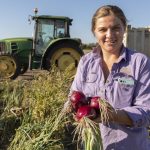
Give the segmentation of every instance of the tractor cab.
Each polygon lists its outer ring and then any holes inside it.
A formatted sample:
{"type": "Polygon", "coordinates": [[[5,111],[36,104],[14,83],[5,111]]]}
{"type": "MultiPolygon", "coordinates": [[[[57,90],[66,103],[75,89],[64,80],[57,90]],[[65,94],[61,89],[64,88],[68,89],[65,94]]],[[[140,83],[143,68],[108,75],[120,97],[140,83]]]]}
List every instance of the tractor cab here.
{"type": "Polygon", "coordinates": [[[44,50],[51,41],[55,39],[68,37],[68,38],[70,37],[69,30],[69,26],[71,25],[72,19],[68,18],[69,17],[65,17],[59,16],[61,17],[55,16],[48,16],[42,15],[44,16],[35,16],[34,15],[33,20],[35,20],[35,27],[34,44],[35,54],[38,55],[42,55],[44,50]]]}

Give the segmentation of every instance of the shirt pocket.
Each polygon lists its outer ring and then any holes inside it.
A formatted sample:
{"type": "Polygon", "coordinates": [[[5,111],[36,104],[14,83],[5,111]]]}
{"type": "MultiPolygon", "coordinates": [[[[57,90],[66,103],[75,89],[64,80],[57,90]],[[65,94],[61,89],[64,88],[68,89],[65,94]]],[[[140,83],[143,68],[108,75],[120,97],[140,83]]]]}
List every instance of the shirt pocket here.
{"type": "Polygon", "coordinates": [[[96,73],[90,72],[92,73],[86,74],[88,75],[84,78],[84,82],[89,83],[93,83],[97,80],[98,76],[96,73]]]}
{"type": "Polygon", "coordinates": [[[95,95],[96,94],[96,90],[97,86],[96,85],[98,84],[96,84],[98,77],[98,75],[96,73],[92,72],[88,73],[85,77],[84,75],[82,79],[83,84],[83,88],[82,86],[83,92],[87,95],[85,96],[89,96],[90,97],[95,95]]]}
{"type": "Polygon", "coordinates": [[[133,95],[136,84],[134,77],[130,75],[122,74],[117,77],[115,77],[114,80],[112,92],[113,96],[114,104],[115,102],[114,106],[117,108],[121,108],[125,107],[130,106],[132,105],[133,95]]]}

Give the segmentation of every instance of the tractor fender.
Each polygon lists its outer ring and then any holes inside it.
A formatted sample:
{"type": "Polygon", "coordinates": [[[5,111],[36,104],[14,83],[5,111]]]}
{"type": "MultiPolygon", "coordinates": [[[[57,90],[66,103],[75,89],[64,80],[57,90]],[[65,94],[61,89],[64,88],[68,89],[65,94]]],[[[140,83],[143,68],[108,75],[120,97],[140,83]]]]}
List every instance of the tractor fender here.
{"type": "MultiPolygon", "coordinates": [[[[51,53],[51,51],[54,47],[63,43],[72,43],[70,44],[78,46],[81,50],[81,40],[79,39],[75,39],[71,38],[73,39],[69,38],[59,38],[61,39],[56,39],[49,43],[48,46],[47,46],[42,58],[41,68],[44,68],[45,63],[47,55],[50,53],[51,53]]],[[[79,51],[79,52],[82,56],[84,54],[82,50],[79,51]]]]}

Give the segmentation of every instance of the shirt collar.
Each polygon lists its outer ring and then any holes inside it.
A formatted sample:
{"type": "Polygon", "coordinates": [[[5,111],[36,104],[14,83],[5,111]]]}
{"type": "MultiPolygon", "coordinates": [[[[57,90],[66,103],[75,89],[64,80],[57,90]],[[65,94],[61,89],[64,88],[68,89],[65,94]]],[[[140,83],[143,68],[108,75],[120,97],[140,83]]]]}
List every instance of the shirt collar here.
{"type": "MultiPolygon", "coordinates": [[[[127,61],[127,49],[123,44],[122,47],[120,55],[118,61],[119,62],[123,60],[127,61]]],[[[100,46],[96,46],[98,47],[94,47],[92,53],[93,51],[94,58],[100,58],[101,60],[101,50],[100,46]]]]}
{"type": "Polygon", "coordinates": [[[121,51],[118,61],[119,62],[123,60],[127,61],[127,49],[123,44],[121,51]]]}
{"type": "Polygon", "coordinates": [[[102,56],[100,54],[101,50],[99,46],[98,46],[97,46],[92,49],[92,50],[94,57],[97,57],[95,58],[100,57],[102,56]]]}

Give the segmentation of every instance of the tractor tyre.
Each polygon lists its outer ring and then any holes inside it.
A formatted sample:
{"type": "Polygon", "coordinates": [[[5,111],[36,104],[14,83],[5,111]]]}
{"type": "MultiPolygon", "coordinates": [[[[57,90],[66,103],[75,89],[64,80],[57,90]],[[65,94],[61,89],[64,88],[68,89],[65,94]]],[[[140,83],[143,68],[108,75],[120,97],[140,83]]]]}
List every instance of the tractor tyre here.
{"type": "Polygon", "coordinates": [[[46,58],[46,69],[49,70],[53,65],[57,67],[62,71],[66,69],[68,66],[72,64],[74,69],[76,69],[76,68],[81,57],[84,53],[83,52],[77,45],[70,43],[62,43],[58,45],[57,45],[54,47],[53,48],[48,54],[46,58]]]}
{"type": "Polygon", "coordinates": [[[24,74],[28,69],[28,64],[24,64],[21,66],[20,73],[20,74],[24,74]]]}
{"type": "Polygon", "coordinates": [[[4,55],[0,55],[0,79],[14,79],[19,75],[20,71],[20,66],[18,60],[16,56],[13,56],[9,54],[2,54],[4,55]]]}

